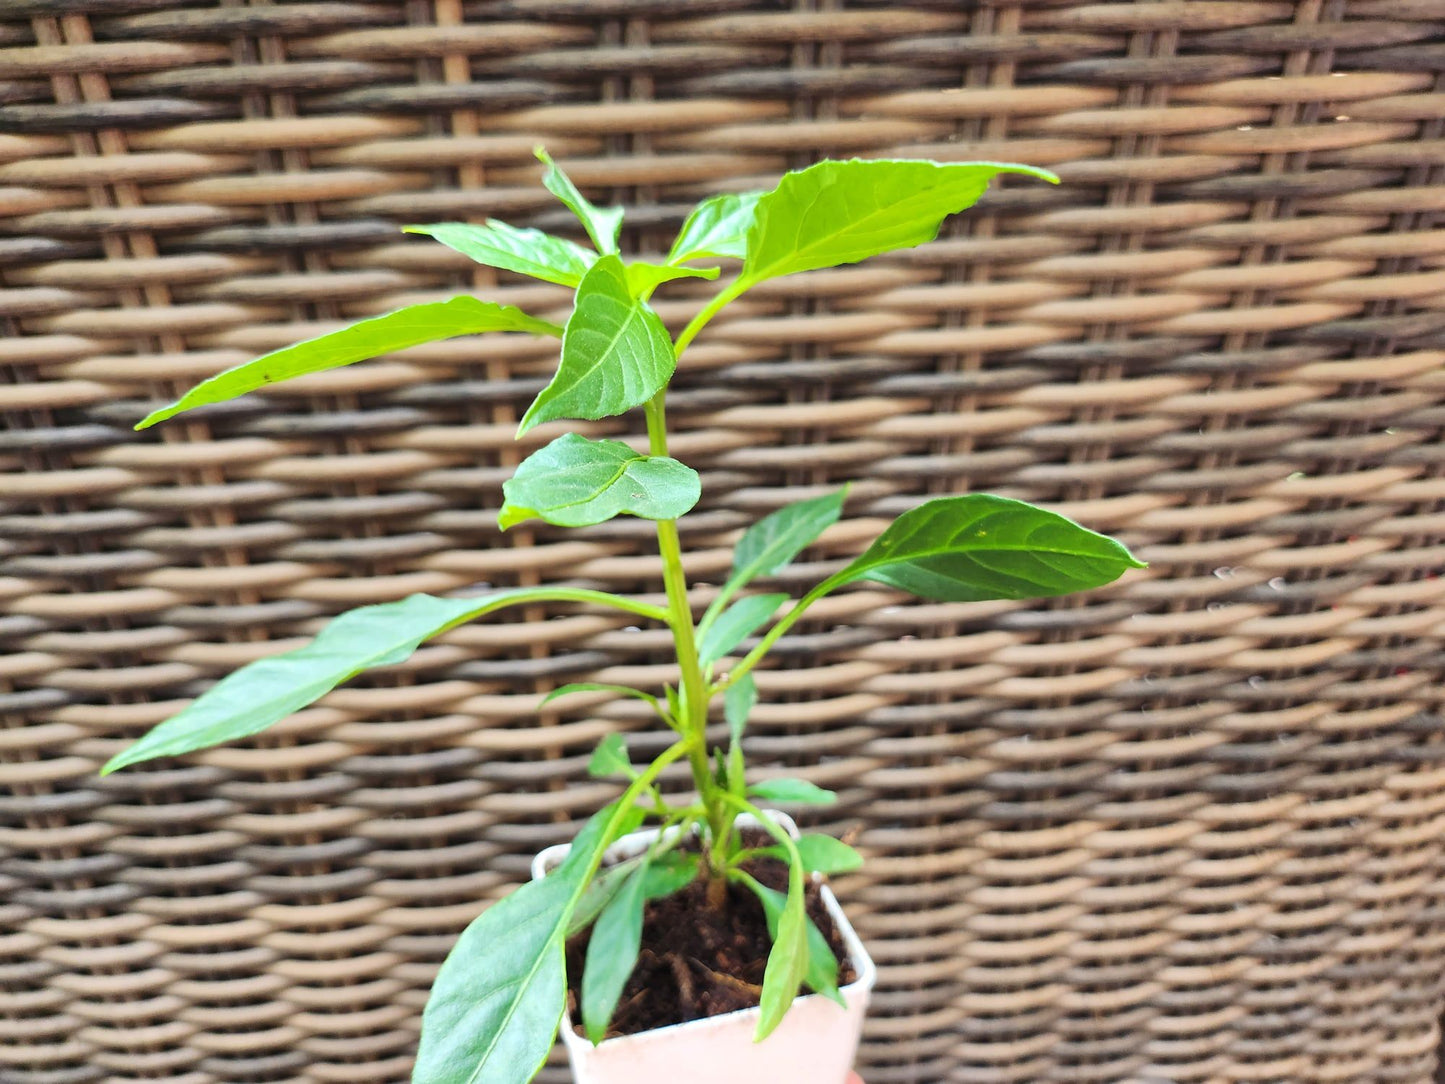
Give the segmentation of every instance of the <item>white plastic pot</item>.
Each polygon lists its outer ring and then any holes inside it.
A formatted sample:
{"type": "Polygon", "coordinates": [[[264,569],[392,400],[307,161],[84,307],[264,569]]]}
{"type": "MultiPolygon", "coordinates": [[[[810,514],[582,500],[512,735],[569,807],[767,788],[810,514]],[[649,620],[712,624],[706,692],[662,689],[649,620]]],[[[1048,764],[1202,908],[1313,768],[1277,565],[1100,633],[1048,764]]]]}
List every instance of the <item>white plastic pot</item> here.
{"type": "MultiPolygon", "coordinates": [[[[824,884],[820,895],[846,946],[856,979],[840,989],[847,1009],[816,993],[799,996],[778,1028],[762,1044],[752,1041],[760,1010],[754,1008],[604,1041],[596,1046],[575,1031],[570,1011],[563,1015],[561,1033],[576,1084],[814,1084],[844,1084],[854,1059],[877,969],[830,890],[824,884]]],[[[607,857],[622,860],[640,854],[658,836],[657,828],[627,835],[608,848],[607,857]]],[[[556,845],[538,853],[532,864],[532,878],[539,879],[565,859],[569,845],[556,845]]],[[[797,827],[786,814],[769,811],[769,816],[796,838],[797,827]]],[[[756,826],[754,818],[738,817],[739,827],[756,826]]]]}

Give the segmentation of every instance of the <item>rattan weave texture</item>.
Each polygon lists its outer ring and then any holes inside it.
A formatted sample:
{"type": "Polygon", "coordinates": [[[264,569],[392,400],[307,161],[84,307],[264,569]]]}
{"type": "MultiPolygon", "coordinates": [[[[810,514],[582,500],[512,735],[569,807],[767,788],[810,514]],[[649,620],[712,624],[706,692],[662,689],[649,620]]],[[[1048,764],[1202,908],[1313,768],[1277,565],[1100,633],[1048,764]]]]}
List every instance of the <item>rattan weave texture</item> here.
{"type": "MultiPolygon", "coordinates": [[[[922,494],[982,489],[1043,502],[1128,539],[1152,565],[1112,591],[1049,605],[915,605],[873,588],[837,596],[762,676],[753,752],[842,790],[828,827],[857,830],[870,864],[840,886],[882,969],[864,1057],[871,1082],[1427,1084],[1445,973],[1445,738],[1441,726],[1445,421],[1445,0],[874,0],[221,0],[0,0],[0,917],[0,1080],[7,1084],[371,1084],[405,1080],[428,982],[459,928],[610,791],[584,775],[589,746],[610,728],[646,729],[631,705],[576,704],[533,721],[538,692],[587,675],[655,683],[666,677],[664,638],[598,614],[538,608],[455,632],[393,675],[357,684],[253,743],[98,780],[104,757],[233,666],[303,637],[340,609],[407,593],[565,579],[622,590],[660,591],[646,524],[620,521],[581,533],[494,529],[501,480],[530,446],[511,443],[514,421],[549,373],[551,343],[489,339],[426,347],[134,435],[128,425],[188,381],[343,320],[468,289],[548,315],[557,293],[483,271],[395,230],[399,222],[487,216],[568,229],[537,186],[531,146],[541,139],[594,194],[629,206],[634,243],[660,248],[697,195],[754,186],[827,153],[1017,159],[1057,169],[1062,187],[1007,185],[925,250],[760,288],[702,340],[673,400],[677,454],[705,469],[705,501],[686,533],[698,582],[717,576],[744,518],[853,479],[848,517],[783,585],[806,583],[922,494]]],[[[673,320],[695,305],[685,286],[659,307],[673,320]]]]}

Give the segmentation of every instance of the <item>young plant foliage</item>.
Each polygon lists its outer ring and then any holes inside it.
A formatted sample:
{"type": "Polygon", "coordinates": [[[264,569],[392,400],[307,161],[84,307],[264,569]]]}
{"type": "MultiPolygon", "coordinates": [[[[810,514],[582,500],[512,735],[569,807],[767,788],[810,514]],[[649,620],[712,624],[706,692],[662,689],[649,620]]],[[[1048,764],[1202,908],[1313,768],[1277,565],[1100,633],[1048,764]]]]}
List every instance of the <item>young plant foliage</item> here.
{"type": "MultiPolygon", "coordinates": [[[[695,619],[677,520],[698,505],[702,488],[697,472],[670,454],[665,399],[680,356],[718,313],[754,285],[784,275],[847,264],[933,239],[946,216],[972,205],[1000,173],[1053,181],[1046,171],[1011,164],[832,160],[784,176],[771,191],[714,196],[693,209],[663,263],[623,258],[618,249],[623,211],[593,204],[541,149],[544,186],[574,212],[594,247],[494,220],[407,227],[485,265],[575,290],[565,328],[506,306],[467,297],[417,304],[291,346],[217,375],[147,416],[137,428],[285,380],[437,340],[489,331],[561,337],[554,373],[521,418],[518,437],[549,421],[611,419],[643,406],[647,444],[565,433],[529,455],[502,486],[501,529],[534,519],[561,527],[596,526],[623,514],[655,521],[666,605],[578,587],[526,587],[469,598],[414,597],[352,611],[333,620],[308,645],[244,666],[110,760],[103,772],[256,734],[365,670],[402,663],[424,640],[507,605],[553,601],[599,606],[663,626],[672,635],[677,671],[659,697],[625,685],[585,681],[563,685],[542,701],[585,692],[634,697],[650,705],[677,739],[648,764],[635,766],[620,734],[603,737],[588,765],[593,776],[618,781],[624,793],[586,824],[561,866],[487,908],[465,931],[442,967],[426,1008],[413,1084],[528,1084],[547,1056],[566,1003],[566,940],[592,927],[578,1006],[587,1036],[601,1041],[637,959],[646,904],[706,877],[709,900],[732,880],[758,896],[772,940],[761,990],[759,1040],[776,1029],[803,985],[838,1001],[838,961],[804,909],[805,877],[856,869],[862,858],[849,846],[820,834],[794,840],[753,803],[828,805],[838,796],[802,779],[771,779],[748,784],[742,739],[759,697],[754,669],[818,599],[849,584],[868,580],[937,600],[1026,599],[1100,587],[1140,564],[1122,545],[1049,511],[992,495],[937,497],[902,515],[860,555],[795,599],[782,592],[743,594],[757,580],[779,574],[841,517],[847,487],[781,507],[742,532],[725,580],[700,619],[695,619]],[[742,263],[674,338],[648,300],[675,279],[712,280],[720,269],[687,264],[721,259],[742,263]],[[662,828],[644,853],[602,868],[604,849],[651,816],[662,828]],[[762,855],[787,864],[787,892],[762,886],[741,868],[744,860],[762,855]],[[776,843],[746,851],[734,822],[741,813],[757,817],[776,843]],[[657,781],[672,762],[689,765],[697,795],[676,796],[657,781]],[[708,728],[719,695],[728,733],[725,747],[708,728]]],[[[604,576],[587,561],[574,574],[604,576]]]]}

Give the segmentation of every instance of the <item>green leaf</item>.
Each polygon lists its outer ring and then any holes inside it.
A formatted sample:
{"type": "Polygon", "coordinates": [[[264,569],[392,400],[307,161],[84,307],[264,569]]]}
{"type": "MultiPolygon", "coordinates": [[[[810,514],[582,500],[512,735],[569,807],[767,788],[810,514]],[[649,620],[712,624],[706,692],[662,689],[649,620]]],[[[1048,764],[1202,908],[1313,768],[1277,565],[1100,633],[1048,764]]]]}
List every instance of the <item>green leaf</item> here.
{"type": "Polygon", "coordinates": [[[604,1039],[610,1019],[638,957],[646,898],[647,866],[645,861],[630,874],[599,915],[588,946],[581,984],[581,1013],[586,1035],[595,1045],[604,1039]]]}
{"type": "Polygon", "coordinates": [[[1060,515],[1017,501],[988,494],[938,498],[900,516],[863,554],[828,582],[834,586],[868,578],[931,599],[953,601],[1038,598],[1094,588],[1113,582],[1128,569],[1144,567],[1119,542],[1086,529],[1060,515]]]}
{"type": "Polygon", "coordinates": [[[695,207],[684,224],[669,253],[668,262],[676,264],[699,258],[744,258],[747,253],[747,236],[761,192],[722,194],[703,201],[695,207]]]}
{"type": "Polygon", "coordinates": [[[561,363],[555,378],[538,396],[521,420],[519,436],[544,421],[563,418],[596,419],[623,413],[648,401],[669,382],[676,365],[671,339],[657,314],[644,302],[632,296],[620,258],[606,255],[593,266],[579,284],[574,310],[564,330],[561,363]]]}
{"type": "Polygon", "coordinates": [[[485,225],[453,222],[403,227],[404,232],[428,236],[479,263],[565,286],[575,287],[597,258],[594,253],[571,241],[529,228],[517,228],[495,219],[488,219],[485,225]]]}
{"type": "Polygon", "coordinates": [[[604,255],[618,252],[617,240],[625,211],[621,207],[598,208],[584,197],[569,178],[540,145],[535,150],[536,157],[547,167],[542,180],[543,185],[578,217],[599,252],[604,255]]]}
{"type": "Polygon", "coordinates": [[[549,692],[540,703],[539,707],[563,696],[584,692],[604,691],[645,701],[656,709],[659,705],[655,696],[628,686],[606,683],[583,682],[585,683],[570,683],[549,692]]]}
{"type": "Polygon", "coordinates": [[[660,899],[675,894],[696,879],[701,867],[700,855],[686,853],[669,852],[649,861],[643,890],[648,900],[660,899]]]}
{"type": "Polygon", "coordinates": [[[837,796],[834,792],[820,788],[814,784],[805,780],[789,778],[781,778],[763,781],[749,787],[749,794],[766,801],[810,805],[829,805],[837,802],[837,796]]]}
{"type": "Polygon", "coordinates": [[[720,272],[720,268],[708,268],[702,269],[673,267],[645,262],[635,262],[626,264],[625,271],[629,290],[634,297],[645,298],[660,284],[681,278],[699,278],[707,280],[716,279],[720,272]]]}
{"type": "Polygon", "coordinates": [[[561,330],[554,324],[533,318],[515,308],[463,296],[440,302],[419,304],[358,322],[344,328],[286,347],[219,373],[190,389],[182,398],[149,414],[134,428],[145,429],[172,416],[197,407],[230,400],[263,387],[301,376],[336,368],[423,343],[486,331],[510,331],[557,336],[561,330]]]}
{"type": "Polygon", "coordinates": [[[729,582],[742,585],[759,576],[770,576],[782,570],[829,526],[839,519],[847,492],[846,488],[823,496],[794,503],[767,515],[746,531],[735,548],[732,575],[729,582]]]}
{"type": "Polygon", "coordinates": [[[466,928],[440,969],[424,1010],[420,1045],[411,1084],[528,1084],[539,1070],[553,1044],[566,1001],[564,935],[599,853],[607,844],[614,803],[592,818],[573,844],[567,859],[544,879],[527,883],[485,911],[466,928]]]}
{"type": "Polygon", "coordinates": [[[732,743],[739,742],[746,727],[750,715],[757,702],[758,694],[753,674],[749,672],[728,686],[724,692],[724,712],[729,728],[732,743]]]}
{"type": "MultiPolygon", "coordinates": [[[[827,874],[846,872],[860,868],[864,859],[855,849],[829,836],[818,834],[805,834],[795,841],[797,850],[802,860],[805,871],[827,874]]],[[[785,861],[789,860],[787,853],[779,845],[760,849],[759,853],[785,861]]]]}
{"type": "Polygon", "coordinates": [[[598,745],[589,762],[588,769],[589,775],[599,778],[620,774],[632,775],[634,772],[624,739],[620,734],[612,733],[605,736],[598,745]]]}
{"type": "Polygon", "coordinates": [[[669,711],[675,724],[681,725],[687,717],[686,709],[682,691],[670,685],[665,685],[664,689],[669,711]]]}
{"type": "Polygon", "coordinates": [[[747,238],[742,280],[751,284],[782,275],[857,262],[881,253],[914,246],[934,239],[945,217],[971,206],[982,195],[991,179],[999,173],[1019,173],[1054,182],[1058,179],[1043,169],[1004,163],[940,163],[924,160],[856,160],[826,161],[784,176],[777,187],[758,199],[747,238]]]}
{"type": "Polygon", "coordinates": [[[587,886],[569,920],[566,939],[570,939],[591,925],[633,870],[641,864],[644,856],[640,855],[600,870],[587,886]]]}
{"type": "Polygon", "coordinates": [[[675,519],[692,508],[700,497],[700,479],[696,471],[672,458],[640,454],[621,442],[609,440],[594,441],[576,434],[565,434],[529,456],[503,485],[504,503],[498,518],[502,530],[534,517],[556,525],[571,527],[598,524],[623,513],[654,520],[675,519]]]}
{"type": "Polygon", "coordinates": [[[755,1042],[764,1040],[781,1022],[796,996],[807,973],[811,956],[806,933],[808,922],[805,909],[802,871],[795,865],[790,865],[788,894],[775,923],[770,923],[773,943],[766,965],[760,1000],[760,1017],[754,1036],[755,1042]]]}
{"type": "MultiPolygon", "coordinates": [[[[846,1003],[839,990],[838,981],[839,963],[826,938],[814,923],[805,915],[806,931],[807,963],[803,981],[810,989],[825,996],[846,1008],[846,1003]]],[[[776,939],[778,930],[787,907],[787,896],[763,885],[744,873],[741,879],[755,894],[762,905],[770,934],[776,939]]]]}
{"type": "Polygon", "coordinates": [[[722,613],[704,632],[699,649],[699,661],[704,665],[714,662],[728,654],[747,637],[757,631],[777,610],[790,597],[786,594],[764,594],[744,597],[722,613]]]}
{"type": "Polygon", "coordinates": [[[180,755],[257,733],[316,700],[346,680],[367,669],[404,662],[421,642],[464,622],[513,602],[560,597],[557,589],[525,588],[456,600],[417,594],[400,601],[358,608],[333,619],[312,642],[296,650],[257,660],[225,677],[179,713],[159,725],[103,766],[102,775],[155,757],[180,755]]]}

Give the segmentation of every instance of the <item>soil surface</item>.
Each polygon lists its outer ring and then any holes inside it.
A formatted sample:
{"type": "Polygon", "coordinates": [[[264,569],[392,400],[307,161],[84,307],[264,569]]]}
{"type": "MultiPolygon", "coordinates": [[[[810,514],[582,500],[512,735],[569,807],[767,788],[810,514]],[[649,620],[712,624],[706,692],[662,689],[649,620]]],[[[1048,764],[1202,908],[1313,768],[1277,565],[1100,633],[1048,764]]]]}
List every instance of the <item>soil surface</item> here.
{"type": "MultiPolygon", "coordinates": [[[[700,878],[675,895],[646,904],[639,960],[623,992],[607,1034],[609,1039],[757,1006],[771,942],[761,904],[744,886],[729,883],[726,907],[716,912],[706,907],[707,880],[700,878]]],[[[806,910],[839,959],[839,986],[856,979],[840,934],[823,905],[817,885],[807,883],[806,910]]],[[[577,1032],[581,1034],[579,1006],[581,977],[590,930],[570,940],[567,947],[568,1001],[577,1032]]],[[[743,867],[762,884],[786,892],[788,870],[783,862],[767,858],[748,863],[743,867]]],[[[766,846],[769,838],[745,839],[747,846],[766,846]]]]}

